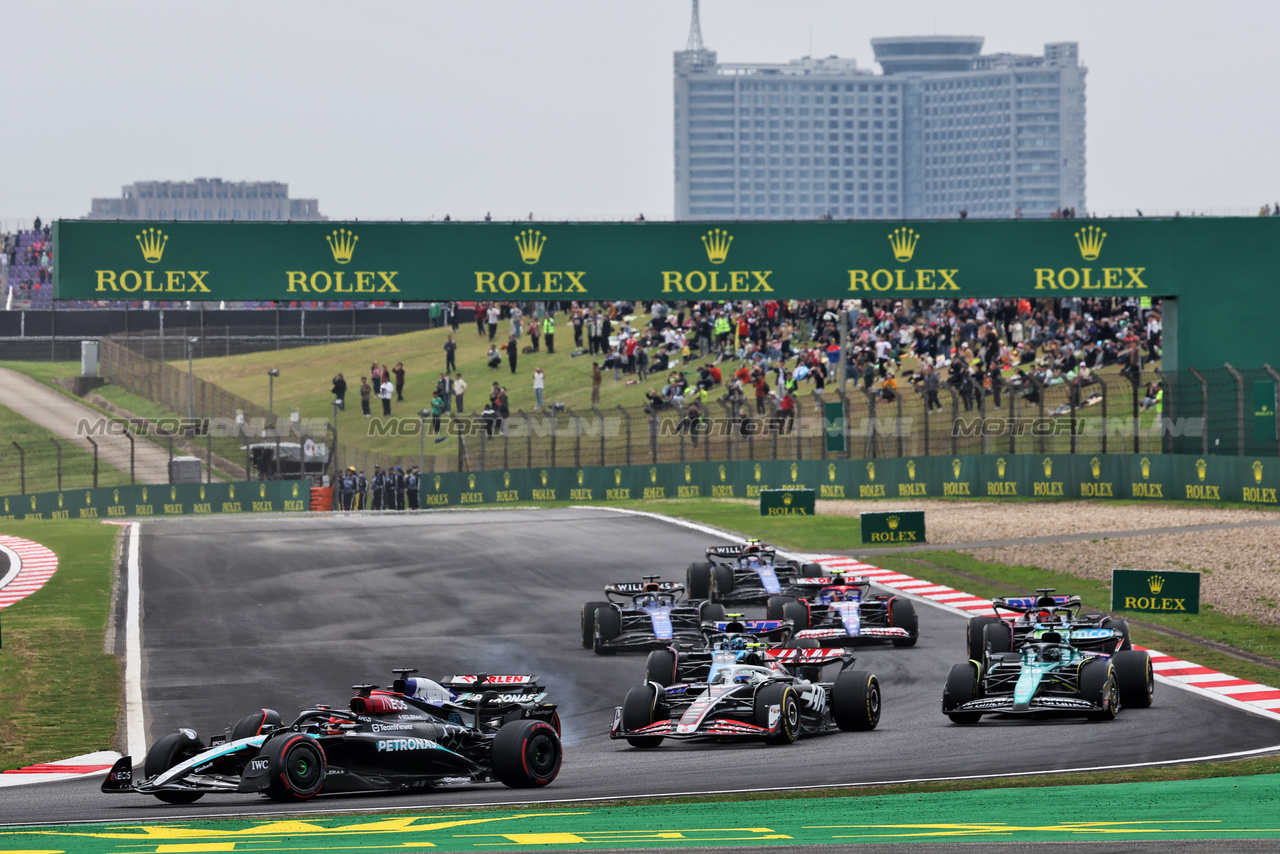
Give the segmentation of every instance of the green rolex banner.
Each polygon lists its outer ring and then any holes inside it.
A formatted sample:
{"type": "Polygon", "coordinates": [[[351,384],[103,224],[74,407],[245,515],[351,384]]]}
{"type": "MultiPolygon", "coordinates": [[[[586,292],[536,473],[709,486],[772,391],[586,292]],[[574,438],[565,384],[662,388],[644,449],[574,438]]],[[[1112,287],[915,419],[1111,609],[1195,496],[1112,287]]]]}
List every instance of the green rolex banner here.
{"type": "Polygon", "coordinates": [[[816,495],[815,491],[811,489],[765,489],[760,492],[760,516],[798,515],[810,516],[815,515],[816,495]]]}
{"type": "Polygon", "coordinates": [[[1274,442],[1277,438],[1277,410],[1276,383],[1272,380],[1266,381],[1254,381],[1253,388],[1254,437],[1258,441],[1274,442]]]}
{"type": "Polygon", "coordinates": [[[1112,569],[1112,596],[1111,609],[1159,613],[1182,613],[1197,614],[1199,610],[1200,573],[1176,571],[1170,572],[1156,572],[1132,569],[1112,569]]]}
{"type": "Polygon", "coordinates": [[[846,448],[846,435],[844,409],[844,404],[839,401],[827,401],[824,405],[825,433],[826,451],[831,452],[844,452],[846,448]]]}
{"type": "Polygon", "coordinates": [[[59,519],[113,519],[258,512],[297,512],[310,510],[310,480],[281,480],[256,482],[218,482],[206,484],[157,484],[94,488],[7,496],[0,498],[0,520],[59,519]]]}
{"type": "Polygon", "coordinates": [[[924,511],[897,511],[893,512],[864,512],[860,514],[861,538],[863,544],[887,545],[909,543],[922,543],[926,541],[924,511]]]}

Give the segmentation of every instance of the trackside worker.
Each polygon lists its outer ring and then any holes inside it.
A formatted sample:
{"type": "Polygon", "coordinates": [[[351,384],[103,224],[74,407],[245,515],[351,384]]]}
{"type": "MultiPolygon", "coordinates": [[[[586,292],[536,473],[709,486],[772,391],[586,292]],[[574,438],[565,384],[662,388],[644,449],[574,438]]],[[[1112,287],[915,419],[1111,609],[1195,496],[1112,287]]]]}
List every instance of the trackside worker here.
{"type": "Polygon", "coordinates": [[[546,346],[546,352],[549,354],[554,353],[554,345],[555,323],[553,314],[549,313],[543,320],[542,325],[543,335],[546,346]]]}

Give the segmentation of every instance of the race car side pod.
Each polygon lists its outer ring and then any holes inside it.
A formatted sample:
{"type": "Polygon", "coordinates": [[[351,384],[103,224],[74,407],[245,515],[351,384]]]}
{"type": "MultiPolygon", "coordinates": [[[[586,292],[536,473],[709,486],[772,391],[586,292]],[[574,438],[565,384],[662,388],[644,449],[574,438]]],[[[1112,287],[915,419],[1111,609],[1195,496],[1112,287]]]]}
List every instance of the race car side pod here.
{"type": "Polygon", "coordinates": [[[101,792],[124,792],[133,790],[132,758],[126,755],[116,761],[107,775],[101,786],[101,792]]]}

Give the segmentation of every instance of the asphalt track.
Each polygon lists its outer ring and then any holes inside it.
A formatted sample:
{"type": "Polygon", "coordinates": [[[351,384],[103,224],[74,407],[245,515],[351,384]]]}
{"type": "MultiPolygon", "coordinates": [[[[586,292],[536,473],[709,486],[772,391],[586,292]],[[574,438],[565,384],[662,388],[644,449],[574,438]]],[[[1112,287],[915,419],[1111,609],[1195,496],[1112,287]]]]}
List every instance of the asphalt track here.
{"type": "Polygon", "coordinates": [[[977,727],[953,726],[939,711],[942,684],[951,665],[964,658],[964,619],[921,603],[921,640],[915,648],[864,647],[857,665],[879,675],[885,699],[881,725],[871,733],[840,733],[777,748],[754,744],[674,744],[645,752],[606,738],[614,707],[642,676],[644,655],[596,656],[580,647],[579,608],[607,583],[652,574],[683,581],[685,566],[719,538],[657,519],[586,509],[547,509],[348,517],[169,520],[141,526],[143,677],[148,742],[180,726],[192,726],[205,738],[264,705],[286,716],[316,701],[344,707],[356,683],[390,684],[393,667],[412,666],[433,677],[466,672],[526,672],[540,675],[561,708],[567,754],[558,780],[544,791],[513,790],[494,784],[391,795],[324,798],[294,806],[243,795],[208,796],[191,806],[171,806],[145,796],[100,794],[98,779],[18,787],[0,792],[2,823],[145,820],[355,809],[390,809],[815,786],[1086,768],[1172,761],[1280,745],[1280,723],[1160,684],[1152,709],[1124,711],[1115,721],[987,719],[977,727]]]}

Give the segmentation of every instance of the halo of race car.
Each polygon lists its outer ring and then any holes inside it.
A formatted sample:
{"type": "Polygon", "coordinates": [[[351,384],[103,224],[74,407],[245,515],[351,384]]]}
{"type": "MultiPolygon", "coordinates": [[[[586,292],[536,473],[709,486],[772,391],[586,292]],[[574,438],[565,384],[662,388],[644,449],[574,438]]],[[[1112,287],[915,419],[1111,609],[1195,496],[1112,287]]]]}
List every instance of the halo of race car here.
{"type": "MultiPolygon", "coordinates": [[[[868,643],[910,648],[919,640],[919,618],[910,599],[893,592],[876,593],[869,579],[818,564],[782,559],[771,545],[749,541],[706,548],[706,560],[688,565],[685,585],[652,575],[606,585],[603,600],[589,601],[581,609],[581,645],[599,655],[647,651],[642,675],[615,709],[608,736],[645,751],[668,741],[750,741],[786,745],[804,737],[877,728],[884,704],[879,678],[857,666],[851,647],[868,643]],[[726,606],[764,605],[764,619],[727,612],[726,606]]],[[[358,684],[345,710],[320,703],[303,710],[288,724],[271,708],[251,713],[206,742],[189,726],[159,738],[148,750],[139,778],[128,755],[116,762],[101,786],[102,792],[148,794],[170,804],[189,804],[209,793],[259,793],[280,801],[305,800],[320,794],[401,790],[445,784],[498,782],[513,788],[542,787],[554,782],[563,760],[558,709],[534,675],[473,673],[434,680],[414,676],[416,668],[399,668],[390,689],[358,684]]],[[[1034,717],[1077,715],[1099,721],[1113,720],[1122,709],[1150,707],[1155,693],[1151,656],[1132,647],[1127,623],[1102,613],[1084,613],[1080,598],[1042,588],[1034,596],[993,598],[994,616],[971,617],[966,627],[966,662],[953,665],[944,682],[941,711],[956,725],[973,725],[989,714],[1034,717]]]]}

